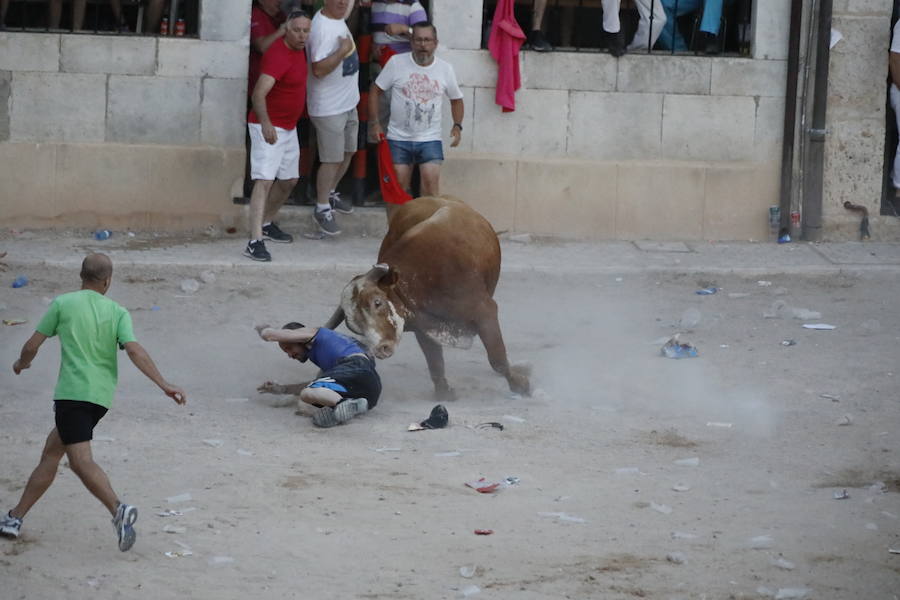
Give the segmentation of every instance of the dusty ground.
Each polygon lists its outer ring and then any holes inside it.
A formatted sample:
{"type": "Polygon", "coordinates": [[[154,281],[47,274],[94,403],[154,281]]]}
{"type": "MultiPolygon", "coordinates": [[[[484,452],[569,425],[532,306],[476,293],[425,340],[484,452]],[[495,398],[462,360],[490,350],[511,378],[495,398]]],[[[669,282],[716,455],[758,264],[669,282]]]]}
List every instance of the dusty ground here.
{"type": "MultiPolygon", "coordinates": [[[[54,486],[27,518],[19,541],[0,540],[0,595],[3,599],[152,598],[510,598],[699,599],[777,597],[898,599],[900,588],[900,528],[900,398],[896,358],[900,328],[895,274],[774,278],[767,288],[736,276],[568,276],[504,274],[497,295],[511,359],[533,364],[533,397],[515,398],[488,368],[482,346],[447,352],[448,375],[460,398],[449,405],[449,429],[408,433],[407,424],[426,418],[434,403],[422,355],[408,336],[396,356],[379,364],[386,390],[375,411],[335,430],[317,431],[289,398],[256,394],[255,387],[267,379],[289,382],[310,378],[314,368],[290,361],[254,335],[254,322],[325,321],[346,275],[258,275],[249,270],[224,270],[193,295],[179,290],[180,280],[197,272],[119,269],[110,296],[132,310],[136,331],[166,376],[189,391],[189,404],[178,408],[123,358],[117,404],[96,430],[95,455],[124,499],[139,506],[138,543],[130,553],[119,553],[107,515],[64,465],[54,486]],[[658,356],[661,340],[677,331],[699,348],[700,357],[675,361],[658,356]],[[493,494],[477,494],[463,482],[511,476],[520,481],[493,494]],[[821,318],[803,321],[791,317],[794,307],[822,312],[821,318]],[[834,324],[834,332],[802,329],[804,321],[834,324]],[[713,297],[694,294],[706,284],[723,288],[713,297]],[[504,430],[476,428],[487,420],[501,422],[504,430]],[[184,493],[191,498],[174,504],[166,500],[184,493]],[[471,578],[462,577],[460,567],[475,567],[471,578]],[[491,536],[475,536],[474,529],[493,529],[491,536]],[[157,516],[171,508],[183,516],[157,516]],[[675,463],[695,457],[697,466],[675,463]],[[849,499],[833,499],[844,488],[849,499]]],[[[46,344],[31,370],[16,378],[9,367],[51,297],[74,288],[77,272],[45,268],[31,270],[29,287],[0,289],[1,318],[27,318],[28,325],[0,327],[0,458],[0,504],[14,504],[52,423],[50,400],[59,358],[56,342],[46,344]]]]}

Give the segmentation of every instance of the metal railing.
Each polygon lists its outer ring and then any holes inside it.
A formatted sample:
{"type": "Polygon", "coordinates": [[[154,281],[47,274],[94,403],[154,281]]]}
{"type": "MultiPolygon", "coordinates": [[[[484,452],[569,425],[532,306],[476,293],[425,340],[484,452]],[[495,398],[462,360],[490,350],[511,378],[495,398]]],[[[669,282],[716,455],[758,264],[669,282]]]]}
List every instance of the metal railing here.
{"type": "Polygon", "coordinates": [[[6,14],[2,16],[2,29],[8,31],[41,32],[98,33],[113,35],[148,35],[196,37],[199,30],[200,0],[9,0],[6,14]]]}
{"type": "MultiPolygon", "coordinates": [[[[722,8],[717,35],[713,38],[705,34],[702,28],[711,29],[702,21],[706,0],[620,0],[620,26],[630,53],[723,54],[731,56],[749,56],[751,49],[751,28],[752,0],[721,0],[722,8]]],[[[608,40],[602,31],[603,11],[601,7],[602,0],[546,0],[547,5],[543,17],[541,30],[554,51],[575,52],[595,52],[607,49],[608,40]]],[[[531,28],[534,0],[515,0],[515,17],[527,37],[531,28]]],[[[497,0],[484,0],[482,47],[486,49],[497,0]]],[[[530,49],[527,41],[523,49],[530,49]]]]}

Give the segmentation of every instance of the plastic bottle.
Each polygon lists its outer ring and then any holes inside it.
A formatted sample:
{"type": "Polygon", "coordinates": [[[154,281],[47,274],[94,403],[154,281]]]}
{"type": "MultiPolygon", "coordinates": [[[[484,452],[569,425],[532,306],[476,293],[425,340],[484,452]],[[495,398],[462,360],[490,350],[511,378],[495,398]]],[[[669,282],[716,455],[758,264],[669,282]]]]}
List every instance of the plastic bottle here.
{"type": "Polygon", "coordinates": [[[12,284],[12,288],[20,288],[25,286],[29,283],[27,277],[23,275],[18,275],[15,279],[12,284]]]}
{"type": "Polygon", "coordinates": [[[95,240],[105,240],[110,238],[111,234],[109,230],[104,229],[102,230],[97,230],[94,234],[95,240]]]}
{"type": "Polygon", "coordinates": [[[768,219],[769,229],[769,241],[777,241],[779,236],[780,222],[781,219],[780,214],[780,206],[774,205],[769,207],[768,219]]]}

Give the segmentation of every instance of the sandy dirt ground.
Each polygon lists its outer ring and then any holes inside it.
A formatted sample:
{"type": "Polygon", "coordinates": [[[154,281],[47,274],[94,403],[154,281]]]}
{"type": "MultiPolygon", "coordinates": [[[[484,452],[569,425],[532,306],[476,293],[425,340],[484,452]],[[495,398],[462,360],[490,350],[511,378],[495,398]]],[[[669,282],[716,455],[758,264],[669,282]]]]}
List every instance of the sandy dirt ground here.
{"type": "MultiPolygon", "coordinates": [[[[393,358],[378,363],[386,387],[377,409],[336,429],[316,430],[291,397],[256,393],[263,381],[297,382],[314,377],[314,367],[292,361],[254,335],[253,323],[325,322],[347,275],[224,270],[191,295],[178,286],[193,270],[119,269],[109,295],[132,311],[136,332],[167,378],[188,390],[188,406],[178,408],[122,357],[116,405],[95,431],[94,452],[122,499],[139,506],[138,541],[129,553],[119,553],[109,518],[63,462],[55,484],[27,517],[19,540],[0,540],[0,598],[13,599],[324,598],[408,599],[481,598],[725,599],[729,598],[898,599],[900,590],[900,519],[900,391],[897,356],[900,328],[895,274],[774,277],[768,287],[737,276],[503,274],[497,294],[510,358],[533,366],[533,396],[515,397],[490,369],[479,340],[469,350],[446,350],[448,376],[460,398],[447,404],[452,425],[444,430],[406,432],[408,424],[425,418],[435,404],[423,357],[410,335],[393,358]],[[678,331],[700,350],[697,358],[674,360],[658,355],[663,340],[678,331]],[[479,479],[519,479],[491,494],[480,494],[463,484],[479,479]],[[804,329],[802,323],[835,324],[833,332],[804,329]],[[711,284],[721,290],[701,297],[694,291],[711,284]],[[822,313],[804,321],[800,309],[822,313]],[[477,425],[500,422],[504,430],[477,425]]],[[[50,298],[77,286],[75,270],[33,268],[27,288],[0,287],[0,317],[29,319],[26,325],[0,327],[0,501],[4,510],[14,505],[52,424],[51,402],[59,345],[49,340],[30,370],[16,377],[10,367],[50,298]]]]}

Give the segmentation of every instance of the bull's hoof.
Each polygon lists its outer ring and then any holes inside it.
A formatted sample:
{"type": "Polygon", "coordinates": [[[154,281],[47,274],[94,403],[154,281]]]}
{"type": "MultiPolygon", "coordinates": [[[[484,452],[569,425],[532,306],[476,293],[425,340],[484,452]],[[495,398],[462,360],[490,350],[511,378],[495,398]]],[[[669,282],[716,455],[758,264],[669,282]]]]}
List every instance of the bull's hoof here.
{"type": "Polygon", "coordinates": [[[435,398],[439,401],[443,402],[456,400],[457,398],[455,391],[447,385],[441,386],[435,386],[435,398]]]}
{"type": "Polygon", "coordinates": [[[516,369],[512,369],[508,378],[509,387],[511,391],[518,394],[529,396],[531,391],[529,377],[516,369]]]}

